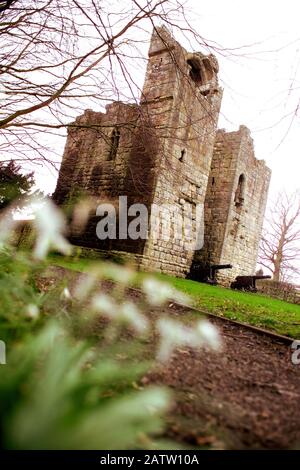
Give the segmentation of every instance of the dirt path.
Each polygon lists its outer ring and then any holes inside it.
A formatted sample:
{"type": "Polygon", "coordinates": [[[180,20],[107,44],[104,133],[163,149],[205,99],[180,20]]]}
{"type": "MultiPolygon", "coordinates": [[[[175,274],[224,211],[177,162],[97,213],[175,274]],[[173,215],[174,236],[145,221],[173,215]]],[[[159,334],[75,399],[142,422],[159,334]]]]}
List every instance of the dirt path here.
{"type": "MultiPolygon", "coordinates": [[[[220,354],[204,351],[197,352],[186,349],[178,350],[166,367],[157,372],[153,372],[143,379],[143,383],[154,382],[167,385],[174,391],[175,404],[170,414],[168,435],[181,442],[196,445],[236,449],[247,448],[281,449],[290,448],[300,448],[300,365],[293,365],[291,361],[291,351],[289,346],[275,339],[221,319],[216,318],[211,320],[219,329],[223,339],[223,350],[220,354]]],[[[178,305],[171,304],[162,310],[149,312],[154,317],[164,314],[180,319],[187,318],[191,321],[191,311],[178,305]]],[[[132,300],[136,300],[141,294],[132,290],[128,295],[132,300]]],[[[66,274],[65,270],[57,270],[62,274],[66,274]]]]}
{"type": "MultiPolygon", "coordinates": [[[[296,366],[291,363],[291,352],[290,347],[269,337],[218,319],[212,320],[220,330],[224,344],[222,353],[214,353],[206,351],[196,352],[188,350],[178,350],[172,360],[161,373],[152,375],[151,379],[167,385],[176,391],[176,405],[173,411],[175,418],[170,420],[170,428],[169,435],[192,443],[220,445],[216,440],[216,436],[229,448],[281,448],[300,447],[300,365],[296,366]]],[[[182,316],[186,312],[182,308],[174,306],[168,309],[168,313],[182,316]]]]}

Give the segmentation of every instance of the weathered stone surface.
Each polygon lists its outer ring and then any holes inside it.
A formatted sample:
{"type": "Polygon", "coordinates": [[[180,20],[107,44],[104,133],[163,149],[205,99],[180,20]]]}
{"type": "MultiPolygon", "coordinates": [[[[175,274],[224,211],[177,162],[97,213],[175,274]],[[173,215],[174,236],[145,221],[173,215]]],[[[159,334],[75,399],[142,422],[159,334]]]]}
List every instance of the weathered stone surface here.
{"type": "Polygon", "coordinates": [[[262,227],[271,173],[263,160],[257,160],[254,155],[253,142],[248,129],[244,126],[240,126],[239,131],[227,133],[221,129],[217,133],[205,203],[205,239],[204,248],[194,255],[198,262],[217,264],[225,264],[230,262],[233,266],[233,270],[219,272],[219,280],[232,280],[238,275],[249,275],[255,273],[258,248],[262,227]]]}
{"type": "Polygon", "coordinates": [[[81,235],[71,234],[71,239],[74,243],[85,247],[130,253],[143,269],[160,271],[183,276],[189,271],[193,258],[206,262],[221,263],[233,263],[235,270],[221,274],[233,277],[237,274],[251,274],[254,270],[270,175],[264,163],[256,160],[254,156],[252,142],[248,129],[242,126],[238,132],[227,133],[219,130],[216,139],[216,130],[223,91],[218,86],[218,63],[213,55],[206,56],[201,53],[188,53],[170,34],[165,27],[154,30],[151,40],[146,75],[139,105],[114,102],[106,107],[106,113],[95,112],[88,110],[69,127],[68,136],[54,199],[59,204],[70,205],[74,198],[83,194],[93,195],[97,201],[116,202],[119,195],[127,196],[129,205],[143,202],[150,212],[153,206],[172,205],[179,217],[184,213],[191,227],[191,244],[184,243],[181,236],[166,239],[156,238],[155,230],[159,229],[162,234],[167,233],[168,209],[160,212],[161,217],[155,217],[152,209],[154,225],[150,226],[148,240],[121,239],[101,241],[96,237],[96,224],[99,219],[93,213],[85,230],[81,235]],[[199,234],[196,224],[196,206],[205,202],[205,246],[199,253],[194,251],[194,242],[199,234]],[[244,179],[238,185],[240,174],[244,179]]]}

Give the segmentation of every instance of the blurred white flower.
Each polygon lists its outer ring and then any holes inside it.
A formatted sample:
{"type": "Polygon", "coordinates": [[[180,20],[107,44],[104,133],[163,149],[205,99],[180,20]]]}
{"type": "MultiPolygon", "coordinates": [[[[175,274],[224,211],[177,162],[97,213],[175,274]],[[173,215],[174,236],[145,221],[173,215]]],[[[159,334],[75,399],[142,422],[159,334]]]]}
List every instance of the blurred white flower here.
{"type": "Polygon", "coordinates": [[[79,200],[75,206],[73,211],[71,227],[72,233],[81,234],[85,228],[89,219],[91,211],[95,210],[95,201],[91,198],[85,198],[79,200]]]}
{"type": "Polygon", "coordinates": [[[125,420],[134,419],[141,423],[144,417],[150,416],[161,416],[170,408],[172,396],[169,390],[161,387],[148,387],[144,390],[136,394],[124,397],[119,400],[113,400],[109,409],[107,406],[107,416],[123,416],[125,420]]]}
{"type": "Polygon", "coordinates": [[[171,402],[171,396],[170,391],[161,387],[154,387],[152,386],[143,391],[142,394],[139,394],[139,400],[142,401],[138,404],[143,407],[145,411],[152,415],[159,415],[166,412],[170,408],[171,402]]]}
{"type": "Polygon", "coordinates": [[[32,319],[37,319],[39,316],[39,309],[37,305],[33,304],[27,304],[25,312],[26,312],[26,316],[32,319]]]}
{"type": "Polygon", "coordinates": [[[138,334],[142,334],[146,332],[148,327],[148,322],[146,318],[142,315],[135,304],[131,302],[124,302],[121,304],[117,304],[110,296],[103,294],[98,294],[93,298],[92,303],[92,308],[97,311],[101,313],[107,317],[115,322],[120,323],[126,324],[132,327],[138,334]]]}
{"type": "Polygon", "coordinates": [[[118,266],[111,263],[98,263],[89,269],[89,273],[81,276],[80,277],[74,290],[74,296],[80,300],[84,300],[89,295],[91,291],[99,281],[107,279],[115,281],[116,283],[125,284],[125,285],[132,281],[136,274],[133,270],[127,267],[118,266]]]}
{"type": "Polygon", "coordinates": [[[97,294],[93,299],[91,304],[93,309],[111,318],[115,318],[116,313],[115,313],[118,307],[117,305],[111,297],[105,294],[97,294]]]}
{"type": "Polygon", "coordinates": [[[166,362],[170,357],[175,349],[181,346],[185,346],[197,349],[205,346],[217,349],[221,344],[218,332],[216,328],[208,322],[204,320],[198,322],[195,328],[188,327],[174,320],[165,318],[166,319],[160,319],[157,323],[158,330],[160,335],[160,344],[158,354],[157,356],[159,361],[166,362]]]}
{"type": "Polygon", "coordinates": [[[213,349],[218,350],[221,346],[221,338],[219,333],[216,327],[206,320],[202,320],[198,322],[197,326],[197,330],[199,337],[201,337],[206,344],[213,349]]]}
{"type": "Polygon", "coordinates": [[[98,280],[96,276],[96,274],[91,271],[87,274],[82,274],[79,278],[74,290],[74,296],[79,300],[84,300],[88,296],[90,292],[94,287],[96,283],[98,280]]]}
{"type": "Polygon", "coordinates": [[[138,334],[142,334],[146,332],[148,328],[148,322],[145,316],[141,314],[135,304],[131,302],[124,302],[121,306],[120,312],[119,312],[118,316],[121,321],[123,321],[133,327],[138,334]]]}
{"type": "Polygon", "coordinates": [[[186,295],[179,291],[175,289],[173,289],[173,295],[171,300],[173,300],[178,303],[181,304],[185,305],[189,305],[190,303],[190,298],[186,295]]]}
{"type": "Polygon", "coordinates": [[[68,288],[69,287],[65,287],[62,292],[61,297],[62,298],[68,300],[72,299],[71,293],[70,292],[68,288]]]}
{"type": "Polygon", "coordinates": [[[135,274],[134,270],[131,269],[125,266],[121,266],[116,264],[108,263],[107,262],[104,266],[103,271],[103,277],[108,278],[118,283],[125,284],[127,284],[132,281],[136,274],[135,274]]]}
{"type": "Polygon", "coordinates": [[[173,300],[179,303],[188,303],[188,298],[183,294],[179,292],[167,283],[161,282],[156,279],[152,277],[148,277],[143,280],[142,289],[145,294],[146,294],[147,300],[150,304],[154,306],[158,306],[163,304],[169,300],[173,300]]]}
{"type": "Polygon", "coordinates": [[[173,352],[173,350],[181,345],[188,343],[192,346],[191,344],[194,340],[194,336],[187,327],[176,321],[169,319],[166,318],[158,320],[157,325],[158,330],[160,337],[160,344],[157,356],[159,361],[165,362],[169,359],[173,352]]]}
{"type": "Polygon", "coordinates": [[[147,301],[152,305],[156,306],[161,305],[165,302],[172,297],[172,288],[168,284],[160,282],[154,278],[148,277],[143,280],[142,288],[147,297],[147,301]]]}
{"type": "Polygon", "coordinates": [[[45,258],[50,248],[55,249],[61,253],[66,255],[70,254],[72,248],[68,241],[64,238],[63,234],[65,229],[65,220],[62,213],[54,204],[50,199],[46,198],[45,200],[41,201],[34,199],[31,200],[31,204],[33,205],[35,218],[34,218],[33,222],[37,232],[37,237],[33,253],[35,258],[40,259],[45,258]]]}

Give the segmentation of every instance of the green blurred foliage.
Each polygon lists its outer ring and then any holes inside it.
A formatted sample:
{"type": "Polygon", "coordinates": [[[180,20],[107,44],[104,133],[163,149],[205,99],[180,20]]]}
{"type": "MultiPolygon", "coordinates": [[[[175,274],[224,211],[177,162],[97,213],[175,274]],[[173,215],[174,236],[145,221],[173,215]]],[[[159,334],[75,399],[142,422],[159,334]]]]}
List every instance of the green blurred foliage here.
{"type": "Polygon", "coordinates": [[[169,406],[170,401],[169,392],[161,387],[142,388],[136,384],[150,366],[135,357],[131,350],[132,341],[109,344],[102,334],[104,324],[97,334],[88,334],[88,326],[96,319],[83,302],[62,298],[64,283],[57,283],[45,291],[40,289],[37,281],[45,276],[47,262],[35,263],[29,254],[19,253],[9,249],[0,249],[0,339],[6,342],[7,354],[6,365],[1,365],[0,384],[0,447],[7,449],[115,449],[158,448],[162,445],[152,439],[162,432],[164,424],[163,417],[169,406]]]}

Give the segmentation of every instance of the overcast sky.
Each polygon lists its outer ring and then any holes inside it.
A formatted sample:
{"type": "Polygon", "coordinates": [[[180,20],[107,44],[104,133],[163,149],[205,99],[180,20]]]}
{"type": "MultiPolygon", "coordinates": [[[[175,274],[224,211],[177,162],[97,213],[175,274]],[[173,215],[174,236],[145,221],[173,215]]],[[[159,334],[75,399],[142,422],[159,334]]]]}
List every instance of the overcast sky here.
{"type": "MultiPolygon", "coordinates": [[[[224,47],[235,48],[246,45],[251,47],[242,49],[240,57],[225,58],[219,57],[221,82],[224,88],[224,93],[219,126],[231,130],[238,128],[239,124],[246,124],[250,129],[254,140],[257,158],[265,159],[273,172],[271,187],[271,195],[279,189],[284,188],[289,191],[300,187],[299,180],[300,161],[299,157],[300,141],[299,116],[294,114],[299,104],[300,92],[300,39],[299,21],[300,13],[300,2],[296,0],[279,1],[263,0],[240,1],[236,0],[214,0],[206,3],[202,9],[198,0],[190,0],[189,5],[198,14],[197,29],[202,35],[219,43],[224,47]]],[[[237,49],[234,54],[240,54],[237,49]]]]}
{"type": "MultiPolygon", "coordinates": [[[[233,53],[226,56],[218,55],[220,66],[220,79],[224,92],[219,126],[229,131],[238,129],[240,124],[248,125],[254,139],[257,158],[265,159],[273,172],[271,187],[271,195],[283,188],[289,191],[299,188],[299,150],[300,146],[299,117],[294,113],[299,103],[300,91],[300,39],[299,22],[300,8],[298,0],[288,0],[284,2],[277,0],[213,0],[206,2],[195,0],[188,0],[185,5],[190,11],[194,28],[204,37],[218,43],[223,47],[233,49],[233,53]]],[[[56,177],[55,173],[50,174],[48,169],[42,168],[36,172],[37,183],[44,191],[50,193],[55,189],[56,177]]],[[[64,144],[62,139],[57,150],[62,153],[64,144]]]]}

